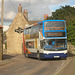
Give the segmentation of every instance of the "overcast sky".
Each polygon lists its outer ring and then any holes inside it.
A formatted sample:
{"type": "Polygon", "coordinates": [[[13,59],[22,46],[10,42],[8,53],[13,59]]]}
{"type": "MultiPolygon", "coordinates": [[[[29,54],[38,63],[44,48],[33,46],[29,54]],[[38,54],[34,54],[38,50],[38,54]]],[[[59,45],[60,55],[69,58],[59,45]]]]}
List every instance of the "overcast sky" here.
{"type": "MultiPolygon", "coordinates": [[[[60,8],[60,6],[70,5],[71,6],[75,5],[75,0],[4,0],[4,19],[11,20],[13,20],[17,13],[19,4],[22,4],[20,5],[24,8],[22,9],[28,9],[29,15],[28,14],[29,20],[43,20],[44,18],[44,14],[49,14],[50,16],[52,12],[59,8],[60,8]]],[[[1,1],[3,0],[0,0],[0,19],[1,17],[1,1]]]]}

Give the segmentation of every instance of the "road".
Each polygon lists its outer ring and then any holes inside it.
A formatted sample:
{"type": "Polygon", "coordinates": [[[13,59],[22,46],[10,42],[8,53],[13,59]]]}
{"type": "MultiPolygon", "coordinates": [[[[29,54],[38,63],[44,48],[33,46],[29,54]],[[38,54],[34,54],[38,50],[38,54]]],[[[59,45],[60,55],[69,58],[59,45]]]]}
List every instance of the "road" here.
{"type": "Polygon", "coordinates": [[[66,64],[68,65],[64,67],[58,74],[59,75],[75,75],[75,56],[73,56],[73,57],[69,64],[66,64]]]}
{"type": "Polygon", "coordinates": [[[32,58],[25,58],[24,55],[15,55],[9,56],[11,55],[8,56],[7,54],[4,58],[4,60],[7,59],[13,60],[13,62],[9,64],[2,66],[0,66],[0,75],[55,75],[55,74],[66,62],[66,60],[54,59],[41,60],[40,62],[39,60],[32,58]]]}

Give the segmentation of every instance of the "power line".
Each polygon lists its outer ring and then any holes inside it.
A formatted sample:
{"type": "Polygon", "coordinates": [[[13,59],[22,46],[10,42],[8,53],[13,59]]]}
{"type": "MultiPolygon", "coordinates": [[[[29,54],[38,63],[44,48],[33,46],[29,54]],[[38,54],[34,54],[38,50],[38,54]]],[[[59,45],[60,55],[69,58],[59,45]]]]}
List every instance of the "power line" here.
{"type": "Polygon", "coordinates": [[[1,26],[3,26],[3,19],[4,7],[4,0],[2,0],[2,4],[1,13],[1,26]]]}
{"type": "Polygon", "coordinates": [[[14,6],[13,5],[12,1],[10,0],[12,6],[15,12],[17,13],[17,12],[14,6]]]}

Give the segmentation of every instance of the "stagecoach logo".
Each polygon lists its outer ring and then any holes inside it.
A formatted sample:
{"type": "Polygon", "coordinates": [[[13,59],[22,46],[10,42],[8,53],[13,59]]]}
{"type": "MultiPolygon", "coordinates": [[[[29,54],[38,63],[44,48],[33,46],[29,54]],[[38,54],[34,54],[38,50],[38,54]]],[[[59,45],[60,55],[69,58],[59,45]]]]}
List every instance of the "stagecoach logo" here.
{"type": "Polygon", "coordinates": [[[19,28],[14,31],[18,33],[21,34],[23,31],[24,30],[20,27],[17,27],[19,28]]]}

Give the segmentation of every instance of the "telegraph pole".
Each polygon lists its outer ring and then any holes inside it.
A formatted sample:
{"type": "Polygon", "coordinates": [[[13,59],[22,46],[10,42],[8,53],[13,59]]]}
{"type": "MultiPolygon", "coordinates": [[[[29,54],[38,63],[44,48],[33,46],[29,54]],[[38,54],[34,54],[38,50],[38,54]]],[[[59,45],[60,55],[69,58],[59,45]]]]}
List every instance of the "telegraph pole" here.
{"type": "Polygon", "coordinates": [[[2,4],[1,15],[1,25],[3,28],[3,19],[4,7],[4,0],[2,0],[2,4]]]}
{"type": "Polygon", "coordinates": [[[1,44],[0,57],[1,61],[3,58],[3,17],[4,13],[3,15],[4,11],[4,0],[2,0],[1,11],[1,22],[2,30],[1,34],[2,32],[1,41],[2,41],[1,44]]]}

